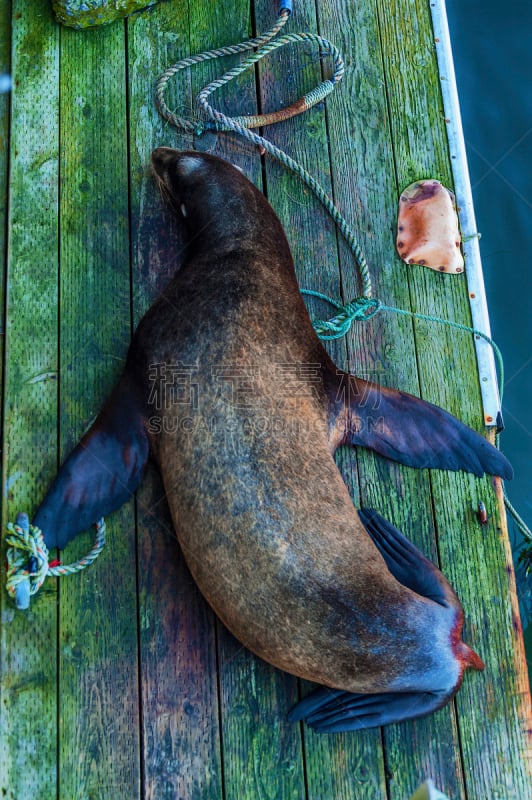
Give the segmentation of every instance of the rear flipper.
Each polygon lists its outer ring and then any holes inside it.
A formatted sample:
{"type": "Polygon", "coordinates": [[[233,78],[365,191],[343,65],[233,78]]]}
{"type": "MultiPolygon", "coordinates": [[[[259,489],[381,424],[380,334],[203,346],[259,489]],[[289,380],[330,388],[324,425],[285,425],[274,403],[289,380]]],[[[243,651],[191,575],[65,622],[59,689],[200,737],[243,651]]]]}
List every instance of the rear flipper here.
{"type": "Polygon", "coordinates": [[[358,514],[367,532],[383,557],[389,570],[396,579],[403,585],[420,595],[426,597],[443,606],[451,606],[461,610],[461,606],[455,593],[448,581],[436,566],[396,528],[373,509],[359,509],[358,514]]]}
{"type": "Polygon", "coordinates": [[[90,429],[63,464],[35,516],[33,523],[42,530],[48,547],[64,548],[68,541],[125,503],[137,488],[143,476],[149,453],[149,444],[144,421],[140,392],[125,373],[115,390],[90,429]]]}
{"type": "Polygon", "coordinates": [[[416,692],[369,694],[359,694],[323,687],[313,692],[291,709],[288,715],[289,721],[304,721],[317,732],[324,733],[344,732],[376,727],[424,716],[434,712],[443,706],[453,696],[448,691],[432,692],[416,692]]]}
{"type": "Polygon", "coordinates": [[[504,456],[482,436],[439,407],[409,394],[386,388],[341,372],[335,375],[328,372],[326,382],[335,439],[334,444],[362,445],[403,464],[419,468],[438,468],[452,470],[464,470],[480,476],[486,472],[510,480],[513,476],[512,467],[504,456]]]}
{"type": "Polygon", "coordinates": [[[485,667],[481,658],[466,644],[460,638],[464,620],[464,613],[458,597],[449,582],[436,566],[396,528],[373,509],[359,509],[358,514],[373,542],[383,557],[390,572],[400,583],[419,595],[425,597],[442,606],[451,610],[453,617],[451,637],[454,655],[461,665],[461,675],[466,667],[482,671],[485,667]]]}

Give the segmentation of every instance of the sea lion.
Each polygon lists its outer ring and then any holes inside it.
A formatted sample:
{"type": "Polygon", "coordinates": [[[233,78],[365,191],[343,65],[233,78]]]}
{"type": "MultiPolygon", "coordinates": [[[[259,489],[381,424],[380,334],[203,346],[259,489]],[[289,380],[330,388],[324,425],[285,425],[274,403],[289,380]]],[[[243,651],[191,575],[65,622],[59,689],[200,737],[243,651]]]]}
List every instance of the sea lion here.
{"type": "Polygon", "coordinates": [[[481,436],[439,408],[414,397],[343,373],[336,368],[315,334],[299,290],[289,247],[280,222],[264,197],[239,169],[212,155],[159,148],[152,155],[152,168],[169,202],[186,226],[189,243],[184,265],[140,323],[131,344],[123,376],[96,421],[62,467],[35,517],[49,547],[63,547],[74,535],[121,505],[139,485],[149,455],[158,463],[180,546],[196,582],[218,616],[244,645],[274,666],[331,688],[310,697],[292,712],[292,718],[306,717],[317,730],[342,730],[379,725],[429,713],[444,704],[459,687],[465,667],[482,668],[480,659],[460,638],[464,614],[455,594],[443,575],[389,523],[372,510],[356,511],[332,456],[340,444],[363,445],[405,464],[512,476],[507,460],[481,436]],[[371,424],[377,408],[380,424],[371,424]]]}

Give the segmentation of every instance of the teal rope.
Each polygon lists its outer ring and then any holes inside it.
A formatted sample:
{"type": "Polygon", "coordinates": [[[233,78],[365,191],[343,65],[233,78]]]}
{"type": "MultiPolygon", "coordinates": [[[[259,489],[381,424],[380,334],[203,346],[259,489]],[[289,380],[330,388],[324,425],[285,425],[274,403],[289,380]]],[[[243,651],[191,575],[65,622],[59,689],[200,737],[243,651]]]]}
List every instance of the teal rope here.
{"type": "Polygon", "coordinates": [[[386,305],[379,300],[374,298],[359,297],[344,306],[333,299],[319,292],[311,290],[301,290],[302,294],[316,297],[325,301],[337,308],[340,313],[329,320],[317,320],[312,323],[319,338],[323,340],[332,340],[344,337],[355,320],[368,320],[381,311],[388,311],[419,320],[434,322],[470,333],[482,338],[490,344],[493,349],[497,361],[499,393],[502,403],[502,396],[504,377],[504,365],[501,351],[493,339],[483,332],[475,328],[435,316],[418,313],[386,305]]]}
{"type": "Polygon", "coordinates": [[[330,319],[313,321],[314,328],[320,340],[329,341],[341,338],[347,334],[353,322],[358,319],[368,320],[377,314],[382,308],[382,304],[379,300],[369,297],[359,297],[347,304],[343,305],[318,291],[302,289],[301,294],[315,297],[324,300],[337,308],[339,313],[330,319]]]}

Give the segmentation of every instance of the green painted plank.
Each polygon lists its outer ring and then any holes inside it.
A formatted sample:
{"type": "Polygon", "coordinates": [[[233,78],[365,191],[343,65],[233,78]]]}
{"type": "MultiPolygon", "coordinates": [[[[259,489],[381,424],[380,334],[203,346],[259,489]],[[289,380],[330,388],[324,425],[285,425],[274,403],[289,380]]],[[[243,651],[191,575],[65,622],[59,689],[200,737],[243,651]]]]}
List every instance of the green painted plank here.
{"type": "MultiPolygon", "coordinates": [[[[10,96],[7,92],[0,95],[0,310],[0,397],[3,397],[3,373],[5,334],[5,285],[7,261],[7,210],[8,188],[9,140],[9,126],[10,96]]],[[[6,0],[0,0],[0,75],[10,75],[11,33],[11,3],[6,0]]],[[[0,420],[0,436],[2,435],[3,425],[3,416],[0,420]]]]}
{"type": "MultiPolygon", "coordinates": [[[[58,61],[57,34],[47,2],[43,0],[29,6],[23,2],[12,3],[12,66],[15,88],[12,99],[12,134],[10,142],[10,175],[8,267],[6,291],[7,312],[3,452],[3,523],[23,509],[32,514],[56,465],[57,366],[58,194],[58,61]]],[[[56,684],[56,599],[54,581],[49,581],[26,613],[15,611],[2,588],[0,595],[1,616],[0,787],[2,796],[14,800],[28,800],[36,795],[54,797],[57,765],[56,684]]]]}
{"type": "MultiPolygon", "coordinates": [[[[299,728],[286,722],[286,711],[296,700],[297,683],[294,678],[278,671],[254,656],[235,641],[222,624],[217,623],[218,639],[222,750],[224,769],[224,790],[226,800],[263,797],[302,798],[305,792],[301,755],[301,742],[299,728]]],[[[253,35],[249,3],[242,0],[232,0],[232,3],[191,6],[191,52],[237,43],[253,35]]],[[[230,115],[256,113],[257,105],[255,73],[250,70],[211,96],[212,105],[230,115]]],[[[262,183],[260,154],[256,148],[244,145],[239,139],[230,135],[220,135],[214,153],[236,164],[260,187],[262,183]]],[[[233,56],[199,66],[191,75],[192,87],[194,93],[240,60],[233,56]]],[[[269,26],[275,19],[275,8],[270,9],[269,26]]]]}
{"type": "MultiPolygon", "coordinates": [[[[530,795],[530,774],[525,732],[528,716],[522,645],[516,613],[515,590],[507,540],[488,477],[481,481],[466,475],[435,473],[431,476],[441,564],[462,600],[467,620],[465,636],[478,650],[488,665],[485,673],[468,673],[456,701],[467,797],[515,798],[530,795]],[[481,530],[473,514],[480,498],[495,512],[489,531],[481,530]]],[[[403,187],[416,178],[434,175],[450,185],[450,166],[427,1],[378,4],[399,187],[403,187]]],[[[470,424],[482,429],[482,412],[472,338],[416,323],[416,341],[423,396],[446,407],[470,424]]],[[[465,276],[444,277],[423,269],[408,271],[413,309],[470,324],[465,276]]]]}
{"type": "MultiPolygon", "coordinates": [[[[4,289],[6,258],[7,190],[9,143],[9,121],[10,99],[9,93],[0,94],[0,307],[2,311],[2,320],[0,324],[0,371],[3,356],[5,327],[3,318],[4,310],[4,289]]],[[[7,0],[0,0],[0,74],[10,74],[11,28],[11,3],[7,0]]]]}
{"type": "MultiPolygon", "coordinates": [[[[391,125],[380,44],[379,24],[374,4],[324,3],[320,19],[324,33],[338,43],[345,55],[348,68],[344,84],[329,102],[331,151],[334,184],[339,203],[353,222],[371,270],[375,296],[392,305],[407,309],[411,306],[404,266],[395,255],[395,224],[398,196],[391,125]]],[[[391,727],[384,732],[386,760],[390,797],[406,798],[428,774],[453,797],[464,797],[456,719],[451,705],[427,719],[391,727]]],[[[360,456],[361,504],[378,509],[436,562],[437,554],[429,475],[425,472],[404,468],[364,451],[360,456]]],[[[348,337],[352,369],[385,385],[420,394],[415,341],[410,320],[382,314],[368,322],[357,324],[348,337]]],[[[343,284],[347,300],[357,295],[357,286],[350,259],[343,254],[343,284]]]]}
{"type": "MultiPolygon", "coordinates": [[[[248,40],[253,34],[250,4],[244,0],[231,0],[231,3],[218,4],[190,4],[190,52],[194,54],[215,48],[236,44],[248,40]]],[[[253,114],[257,112],[256,82],[254,70],[249,70],[216,91],[210,97],[211,106],[231,116],[246,113],[253,114]]],[[[244,144],[240,138],[226,132],[211,140],[214,154],[226,159],[239,166],[256,185],[262,186],[261,164],[257,148],[244,144]]],[[[190,72],[192,98],[191,109],[193,118],[203,120],[203,111],[199,109],[195,98],[201,89],[245,58],[247,53],[240,56],[231,55],[198,64],[190,72]]],[[[194,144],[203,148],[204,142],[200,138],[194,144]]]]}
{"type": "Polygon", "coordinates": [[[286,721],[286,712],[297,700],[297,682],[293,676],[275,669],[252,655],[237,640],[224,630],[220,646],[220,680],[222,695],[222,722],[225,796],[237,800],[255,800],[259,798],[277,798],[299,800],[305,797],[301,742],[298,727],[286,721]]]}
{"type": "MultiPolygon", "coordinates": [[[[175,214],[168,209],[152,178],[149,164],[151,152],[158,146],[170,146],[186,149],[192,146],[191,138],[179,133],[165,122],[157,112],[154,101],[154,89],[156,80],[167,67],[189,54],[188,28],[189,27],[187,3],[163,4],[146,14],[135,15],[128,20],[129,117],[130,154],[132,283],[133,319],[135,327],[161,290],[169,281],[180,264],[184,254],[183,231],[176,225],[175,214]]],[[[184,71],[176,81],[171,81],[168,86],[167,102],[171,108],[187,114],[191,103],[188,75],[184,71]]]]}
{"type": "MultiPolygon", "coordinates": [[[[159,477],[153,468],[137,493],[139,548],[139,594],[141,629],[141,673],[143,720],[144,790],[147,800],[180,797],[222,797],[222,770],[219,728],[215,625],[213,615],[194,584],[179,550],[159,477]]],[[[183,253],[183,232],[175,223],[174,215],[167,210],[148,170],[150,154],[160,144],[190,148],[192,143],[167,127],[157,113],[153,100],[154,82],[165,68],[190,52],[188,6],[183,4],[160,4],[152,13],[129,19],[128,27],[130,88],[129,95],[133,293],[135,325],[180,264],[183,253]]],[[[170,106],[188,114],[191,104],[189,75],[183,73],[169,86],[168,101],[170,106]]]]}
{"type": "MultiPolygon", "coordinates": [[[[275,163],[266,160],[268,196],[278,213],[287,233],[294,257],[300,286],[324,291],[334,297],[339,297],[341,287],[335,226],[310,192],[297,179],[275,163]]],[[[317,735],[306,729],[304,734],[306,774],[308,797],[317,800],[321,798],[370,798],[385,796],[384,766],[380,732],[376,731],[329,736],[317,735]]],[[[332,194],[331,173],[336,165],[330,161],[329,144],[341,120],[330,116],[327,127],[323,109],[316,108],[301,116],[266,130],[265,136],[297,159],[332,194]]],[[[288,104],[321,81],[321,72],[317,49],[313,46],[303,45],[277,51],[271,59],[261,67],[260,78],[263,108],[269,110],[288,104]]],[[[298,3],[288,27],[290,31],[317,30],[314,3],[298,3]]],[[[352,451],[340,454],[339,464],[357,506],[358,505],[357,456],[352,451]]],[[[344,341],[328,344],[329,351],[341,369],[347,367],[347,354],[344,341]]],[[[330,313],[330,309],[322,304],[309,303],[313,315],[330,313]]],[[[263,28],[266,24],[265,11],[258,15],[263,28]]],[[[324,68],[325,74],[330,74],[328,64],[324,68]]],[[[325,104],[328,111],[331,97],[325,104]]]]}
{"type": "MultiPolygon", "coordinates": [[[[61,31],[61,188],[60,209],[61,243],[60,331],[61,351],[60,420],[60,455],[64,459],[100,408],[122,370],[130,335],[130,286],[126,102],[126,67],[124,27],[122,23],[88,33],[61,31]]],[[[60,777],[59,796],[66,798],[134,798],[140,796],[137,598],[134,508],[132,501],[107,520],[108,544],[97,563],[84,573],[60,582],[60,777]]],[[[94,531],[69,546],[62,557],[67,563],[89,549],[94,531]]]]}

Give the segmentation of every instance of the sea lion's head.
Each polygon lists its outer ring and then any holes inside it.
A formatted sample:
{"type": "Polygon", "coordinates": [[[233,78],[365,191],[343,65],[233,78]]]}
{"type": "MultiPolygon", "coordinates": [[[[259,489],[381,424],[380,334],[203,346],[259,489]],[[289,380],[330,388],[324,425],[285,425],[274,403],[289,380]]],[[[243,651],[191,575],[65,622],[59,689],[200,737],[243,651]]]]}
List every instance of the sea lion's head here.
{"type": "Polygon", "coordinates": [[[210,239],[218,233],[225,237],[229,235],[241,237],[245,232],[250,220],[250,210],[255,210],[260,194],[239,168],[220,158],[206,153],[194,151],[181,151],[166,147],[160,147],[153,151],[151,158],[151,166],[163,194],[174,210],[182,219],[191,235],[208,230],[210,239]]]}

